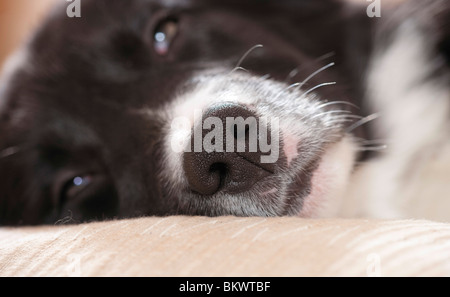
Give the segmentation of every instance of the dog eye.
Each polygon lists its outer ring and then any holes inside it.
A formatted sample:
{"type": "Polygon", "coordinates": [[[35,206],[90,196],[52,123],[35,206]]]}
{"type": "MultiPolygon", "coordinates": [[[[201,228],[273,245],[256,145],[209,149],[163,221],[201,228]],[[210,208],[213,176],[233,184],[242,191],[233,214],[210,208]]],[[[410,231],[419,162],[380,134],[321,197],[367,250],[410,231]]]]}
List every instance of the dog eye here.
{"type": "Polygon", "coordinates": [[[154,33],[154,48],[157,54],[164,56],[169,52],[171,44],[172,44],[178,32],[178,21],[174,18],[166,18],[156,26],[154,33]]]}
{"type": "Polygon", "coordinates": [[[101,172],[96,171],[83,174],[74,174],[69,178],[66,179],[59,191],[59,201],[56,202],[55,209],[58,213],[59,217],[63,218],[70,213],[70,217],[77,221],[86,221],[86,220],[111,218],[117,214],[118,208],[118,197],[116,189],[112,180],[109,176],[101,172]]]}
{"type": "Polygon", "coordinates": [[[71,199],[76,197],[83,191],[92,183],[93,179],[93,177],[89,175],[84,175],[86,176],[76,176],[70,179],[63,188],[61,195],[61,199],[62,201],[66,201],[71,200],[71,199]]]}

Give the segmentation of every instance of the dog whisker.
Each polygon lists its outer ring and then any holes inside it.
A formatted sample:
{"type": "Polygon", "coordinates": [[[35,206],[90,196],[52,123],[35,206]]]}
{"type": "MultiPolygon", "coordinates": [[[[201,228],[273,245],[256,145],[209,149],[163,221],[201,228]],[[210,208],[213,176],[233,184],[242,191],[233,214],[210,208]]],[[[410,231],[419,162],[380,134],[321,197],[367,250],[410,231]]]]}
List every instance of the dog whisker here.
{"type": "Polygon", "coordinates": [[[244,61],[249,55],[252,52],[256,49],[261,48],[263,48],[263,45],[261,44],[257,44],[248,50],[240,59],[235,67],[232,71],[232,72],[236,69],[241,68],[241,65],[244,61]]]}
{"type": "Polygon", "coordinates": [[[299,68],[297,67],[295,68],[291,71],[289,73],[285,80],[285,82],[288,82],[292,80],[299,72],[299,68]]]}
{"type": "Polygon", "coordinates": [[[333,118],[338,119],[343,118],[350,119],[360,119],[364,118],[362,116],[354,115],[339,115],[333,118]]]}
{"type": "Polygon", "coordinates": [[[329,68],[333,67],[335,64],[336,63],[332,62],[321,68],[313,73],[304,80],[301,83],[298,88],[300,89],[304,85],[311,79],[320,73],[324,71],[329,68]]]}
{"type": "Polygon", "coordinates": [[[346,133],[348,133],[363,125],[368,123],[379,118],[380,116],[380,114],[379,113],[375,113],[363,118],[352,125],[346,129],[346,133]]]}
{"type": "Polygon", "coordinates": [[[331,101],[333,102],[328,102],[318,106],[317,108],[320,109],[333,105],[341,104],[350,106],[355,108],[360,109],[358,106],[352,103],[344,101],[331,101]]]}
{"type": "Polygon", "coordinates": [[[330,52],[329,52],[323,55],[318,57],[315,61],[317,62],[325,60],[332,57],[336,55],[337,54],[333,51],[332,51],[330,52]]]}
{"type": "Polygon", "coordinates": [[[335,130],[341,128],[336,126],[335,126],[332,126],[323,128],[316,129],[312,129],[312,131],[314,131],[320,133],[330,130],[335,130]]]}
{"type": "Polygon", "coordinates": [[[278,94],[275,96],[275,100],[277,99],[283,94],[289,90],[298,86],[301,83],[295,83],[288,86],[288,87],[283,90],[278,94]]]}
{"type": "Polygon", "coordinates": [[[335,120],[327,121],[327,124],[332,125],[340,124],[350,122],[354,122],[354,120],[350,119],[339,119],[335,120]]]}
{"type": "Polygon", "coordinates": [[[308,95],[310,93],[314,91],[319,88],[326,86],[334,85],[337,83],[335,82],[328,82],[326,83],[322,83],[308,90],[304,93],[303,94],[298,100],[302,99],[308,95]]]}
{"type": "Polygon", "coordinates": [[[266,74],[260,77],[261,80],[266,80],[270,78],[270,74],[266,74]]]}
{"type": "MultiPolygon", "coordinates": [[[[342,113],[342,115],[351,113],[350,111],[344,110],[331,110],[333,111],[329,111],[323,112],[319,114],[315,114],[311,116],[310,114],[303,115],[299,120],[301,121],[307,119],[313,120],[314,119],[319,117],[323,117],[327,115],[333,114],[337,114],[342,113]]],[[[326,122],[328,123],[332,122],[333,123],[338,121],[342,119],[336,118],[334,115],[332,119],[332,120],[326,122]]]]}
{"type": "MultiPolygon", "coordinates": [[[[285,80],[287,82],[291,80],[296,76],[297,76],[301,69],[305,67],[305,65],[301,66],[298,66],[293,69],[288,75],[285,80]]],[[[330,52],[328,53],[323,55],[319,57],[312,62],[316,63],[325,60],[335,55],[335,52],[330,52]]],[[[307,63],[307,65],[313,64],[311,63],[307,63]]]]}
{"type": "Polygon", "coordinates": [[[68,215],[65,217],[56,221],[54,224],[55,226],[58,225],[63,225],[68,224],[75,221],[73,218],[73,214],[71,210],[68,210],[69,215],[68,215]]]}
{"type": "Polygon", "coordinates": [[[358,144],[366,145],[383,144],[383,145],[386,144],[387,141],[382,139],[378,139],[368,140],[360,138],[354,138],[360,143],[358,144]]]}
{"type": "Polygon", "coordinates": [[[380,151],[384,150],[388,148],[388,144],[386,144],[386,140],[380,139],[368,140],[360,138],[356,138],[356,141],[357,139],[359,145],[358,148],[359,151],[380,151]]]}
{"type": "Polygon", "coordinates": [[[231,70],[229,74],[231,75],[232,74],[237,71],[241,70],[242,71],[248,72],[250,71],[242,67],[238,66],[239,67],[236,67],[232,70],[231,70]]]}
{"type": "Polygon", "coordinates": [[[326,115],[338,113],[350,113],[349,111],[343,110],[331,110],[333,111],[329,111],[317,114],[310,119],[313,119],[319,117],[325,116],[326,115]]]}

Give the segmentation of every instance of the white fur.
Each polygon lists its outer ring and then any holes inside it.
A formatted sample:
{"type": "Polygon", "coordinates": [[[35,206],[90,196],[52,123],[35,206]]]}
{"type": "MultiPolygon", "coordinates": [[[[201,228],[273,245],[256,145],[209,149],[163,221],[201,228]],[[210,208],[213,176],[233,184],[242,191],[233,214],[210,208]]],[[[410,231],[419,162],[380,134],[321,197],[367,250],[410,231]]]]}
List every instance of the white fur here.
{"type": "Polygon", "coordinates": [[[348,136],[341,141],[327,149],[322,158],[319,167],[314,173],[312,179],[312,190],[310,195],[305,198],[302,210],[299,216],[306,217],[320,218],[329,217],[333,217],[337,216],[349,183],[350,183],[356,154],[355,150],[356,146],[352,138],[348,136]]]}
{"type": "Polygon", "coordinates": [[[431,41],[419,33],[414,23],[407,21],[399,28],[394,42],[387,50],[378,54],[373,61],[368,79],[368,97],[374,108],[382,114],[377,123],[380,133],[387,136],[386,143],[389,147],[383,154],[382,158],[361,166],[356,174],[349,190],[348,197],[343,213],[348,216],[366,216],[382,218],[423,218],[446,221],[450,220],[450,196],[448,185],[450,181],[450,146],[449,135],[450,96],[448,86],[438,79],[428,80],[436,59],[431,51],[431,41]]]}

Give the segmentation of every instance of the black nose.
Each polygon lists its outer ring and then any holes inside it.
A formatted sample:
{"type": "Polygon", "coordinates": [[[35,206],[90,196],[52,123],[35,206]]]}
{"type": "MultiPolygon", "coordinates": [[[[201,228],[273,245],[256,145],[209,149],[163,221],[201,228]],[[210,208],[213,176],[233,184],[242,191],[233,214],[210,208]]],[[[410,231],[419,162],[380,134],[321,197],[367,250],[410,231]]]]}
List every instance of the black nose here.
{"type": "Polygon", "coordinates": [[[183,164],[186,177],[192,191],[204,195],[212,195],[220,191],[232,194],[241,193],[250,190],[255,184],[273,173],[275,164],[269,163],[261,163],[262,154],[259,147],[259,136],[257,132],[258,118],[255,113],[240,105],[232,103],[225,103],[210,109],[203,114],[202,125],[197,123],[193,130],[191,142],[191,152],[184,153],[183,164]],[[222,124],[222,146],[220,140],[207,135],[218,127],[210,125],[212,129],[205,129],[207,121],[212,118],[218,123],[219,119],[222,124]],[[207,138],[211,142],[206,142],[200,151],[195,147],[195,143],[199,144],[199,134],[202,140],[207,138]],[[207,143],[211,143],[213,149],[208,149],[207,143]],[[251,142],[257,141],[256,150],[253,142],[253,150],[251,142]],[[245,143],[245,151],[242,150],[242,143],[245,143]]]}

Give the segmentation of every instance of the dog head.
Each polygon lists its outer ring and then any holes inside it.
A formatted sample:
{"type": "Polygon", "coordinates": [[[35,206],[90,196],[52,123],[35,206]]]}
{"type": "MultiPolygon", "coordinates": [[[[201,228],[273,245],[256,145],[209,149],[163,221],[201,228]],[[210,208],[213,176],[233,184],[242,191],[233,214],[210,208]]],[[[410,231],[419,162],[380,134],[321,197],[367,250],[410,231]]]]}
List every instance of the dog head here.
{"type": "Polygon", "coordinates": [[[351,74],[344,71],[343,47],[338,40],[342,34],[338,18],[340,6],[332,1],[297,2],[293,1],[196,1],[161,1],[156,0],[110,1],[81,1],[82,18],[68,18],[64,9],[56,9],[28,43],[11,59],[5,69],[0,90],[0,193],[0,224],[28,224],[51,223],[67,217],[72,222],[100,219],[169,214],[262,216],[298,215],[308,217],[330,215],[337,207],[339,192],[344,188],[353,166],[357,150],[351,137],[358,123],[354,103],[355,91],[350,86],[351,74]]]}

